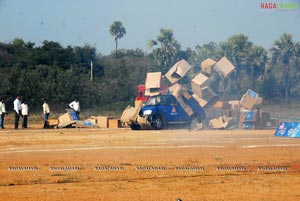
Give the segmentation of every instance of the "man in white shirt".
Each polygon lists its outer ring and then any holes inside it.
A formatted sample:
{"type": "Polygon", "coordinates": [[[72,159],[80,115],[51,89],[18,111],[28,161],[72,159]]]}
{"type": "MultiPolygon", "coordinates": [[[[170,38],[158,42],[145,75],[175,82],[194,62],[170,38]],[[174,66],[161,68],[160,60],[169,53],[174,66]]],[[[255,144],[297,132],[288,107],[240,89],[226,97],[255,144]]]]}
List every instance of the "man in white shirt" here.
{"type": "Polygon", "coordinates": [[[18,128],[19,119],[22,114],[21,113],[21,103],[20,98],[21,97],[17,96],[13,103],[14,104],[15,118],[15,129],[19,129],[18,128]]]}
{"type": "Polygon", "coordinates": [[[73,103],[72,101],[69,105],[70,109],[71,108],[74,110],[79,120],[80,109],[80,105],[78,100],[75,96],[73,103]]]}
{"type": "Polygon", "coordinates": [[[48,104],[48,100],[46,99],[45,98],[42,108],[43,106],[44,121],[44,128],[47,128],[47,123],[50,113],[50,109],[48,104]]]}
{"type": "Polygon", "coordinates": [[[23,119],[22,128],[27,128],[28,116],[29,115],[28,106],[25,100],[23,100],[23,103],[21,105],[21,112],[23,119]]]}
{"type": "Polygon", "coordinates": [[[0,129],[4,129],[4,117],[6,113],[5,102],[4,103],[4,98],[1,98],[0,101],[0,129]]]}

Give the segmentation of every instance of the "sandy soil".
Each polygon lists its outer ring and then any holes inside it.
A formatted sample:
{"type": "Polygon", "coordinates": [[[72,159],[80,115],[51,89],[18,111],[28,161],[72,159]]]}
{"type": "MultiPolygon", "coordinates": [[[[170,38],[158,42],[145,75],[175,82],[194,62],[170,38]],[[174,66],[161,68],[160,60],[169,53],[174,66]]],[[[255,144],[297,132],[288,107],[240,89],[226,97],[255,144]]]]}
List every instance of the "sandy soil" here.
{"type": "Polygon", "coordinates": [[[14,130],[10,129],[0,130],[0,200],[33,200],[37,201],[48,200],[151,200],[175,200],[180,197],[183,201],[210,200],[300,200],[300,139],[281,138],[273,136],[274,130],[206,130],[196,131],[176,130],[154,131],[132,131],[128,129],[58,129],[48,130],[38,129],[36,128],[14,130]]]}

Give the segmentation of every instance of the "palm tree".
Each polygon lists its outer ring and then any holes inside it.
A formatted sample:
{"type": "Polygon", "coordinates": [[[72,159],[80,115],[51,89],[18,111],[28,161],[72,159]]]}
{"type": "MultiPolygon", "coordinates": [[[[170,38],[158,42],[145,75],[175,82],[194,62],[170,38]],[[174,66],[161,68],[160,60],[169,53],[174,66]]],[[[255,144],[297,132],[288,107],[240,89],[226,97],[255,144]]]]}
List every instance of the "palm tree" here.
{"type": "Polygon", "coordinates": [[[244,82],[245,80],[241,79],[242,76],[247,68],[247,67],[249,63],[249,51],[252,49],[253,45],[248,39],[248,37],[242,34],[238,34],[231,37],[226,41],[225,42],[221,42],[219,46],[219,53],[220,57],[226,56],[233,64],[236,67],[235,72],[232,77],[233,82],[234,80],[235,86],[230,86],[235,88],[234,90],[233,88],[229,91],[235,91],[237,97],[241,97],[241,91],[244,90],[245,85],[244,82]]]}
{"type": "Polygon", "coordinates": [[[180,49],[180,45],[174,38],[173,31],[170,29],[161,29],[160,31],[160,35],[157,36],[157,40],[150,40],[147,45],[151,48],[153,48],[158,45],[160,44],[160,47],[153,49],[153,53],[154,57],[158,63],[158,65],[163,66],[161,67],[165,68],[169,67],[176,62],[175,60],[178,53],[180,49]]]}
{"type": "Polygon", "coordinates": [[[268,59],[267,55],[267,51],[262,47],[258,46],[253,46],[255,47],[251,48],[249,56],[250,56],[250,62],[249,60],[250,68],[250,86],[254,88],[254,90],[257,90],[255,83],[254,85],[255,78],[260,75],[264,75],[263,74],[265,70],[265,67],[267,63],[268,59]]]}
{"type": "Polygon", "coordinates": [[[122,24],[122,22],[118,21],[114,21],[112,25],[110,26],[110,30],[109,30],[112,36],[114,36],[114,38],[116,46],[115,49],[116,47],[116,53],[117,55],[118,43],[118,39],[122,38],[126,33],[126,30],[122,24]]]}
{"type": "Polygon", "coordinates": [[[292,35],[287,33],[284,33],[280,38],[279,40],[275,41],[274,45],[273,46],[270,50],[270,51],[272,55],[272,64],[276,65],[277,64],[282,67],[284,85],[285,91],[285,103],[288,103],[289,94],[290,82],[290,76],[291,66],[292,64],[297,58],[296,50],[298,45],[293,42],[292,39],[292,35]]]}

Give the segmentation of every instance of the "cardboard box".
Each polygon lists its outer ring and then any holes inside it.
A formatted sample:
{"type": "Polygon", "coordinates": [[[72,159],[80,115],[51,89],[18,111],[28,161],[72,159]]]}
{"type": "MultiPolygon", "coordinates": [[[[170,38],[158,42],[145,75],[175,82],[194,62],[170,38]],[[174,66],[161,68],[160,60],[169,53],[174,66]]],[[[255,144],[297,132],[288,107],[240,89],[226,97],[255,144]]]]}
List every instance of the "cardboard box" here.
{"type": "Polygon", "coordinates": [[[97,124],[97,120],[92,118],[88,118],[90,119],[87,119],[83,122],[89,122],[96,125],[97,124]]]}
{"type": "Polygon", "coordinates": [[[121,126],[121,121],[118,119],[110,119],[108,120],[108,124],[109,126],[107,127],[112,128],[120,128],[121,126]]]}
{"type": "Polygon", "coordinates": [[[226,101],[218,101],[214,104],[214,108],[231,109],[230,108],[230,104],[226,101]]]}
{"type": "Polygon", "coordinates": [[[246,94],[244,95],[243,95],[240,102],[241,106],[242,106],[247,109],[250,110],[252,110],[254,107],[257,101],[257,99],[250,96],[246,94]]]}
{"type": "Polygon", "coordinates": [[[70,115],[68,114],[70,113],[66,113],[58,117],[60,123],[64,123],[70,121],[72,121],[72,119],[70,115]]]}
{"type": "Polygon", "coordinates": [[[235,70],[235,67],[225,56],[214,65],[214,69],[221,77],[226,78],[235,70]]]}
{"type": "Polygon", "coordinates": [[[221,116],[221,117],[213,119],[212,118],[209,122],[209,126],[212,128],[217,129],[222,129],[227,127],[229,123],[225,118],[221,116]]]}
{"type": "Polygon", "coordinates": [[[173,96],[177,98],[178,97],[181,95],[183,87],[178,83],[175,84],[169,87],[169,92],[173,94],[173,96]]]}
{"type": "Polygon", "coordinates": [[[160,93],[161,83],[162,73],[160,72],[150,72],[152,73],[147,73],[147,75],[145,85],[145,95],[148,96],[152,96],[159,95],[160,93]]]}
{"type": "Polygon", "coordinates": [[[202,72],[203,72],[208,75],[211,75],[211,72],[212,66],[216,64],[216,61],[212,59],[208,58],[202,62],[201,63],[201,68],[202,72]]]}
{"type": "Polygon", "coordinates": [[[142,101],[135,101],[135,107],[128,106],[123,112],[120,119],[121,119],[121,122],[129,124],[132,122],[136,122],[136,120],[141,109],[142,105],[142,101]]]}
{"type": "Polygon", "coordinates": [[[242,106],[247,109],[250,110],[251,110],[257,105],[262,103],[262,98],[259,97],[257,93],[249,89],[247,91],[242,97],[240,101],[241,106],[242,106]]]}
{"type": "Polygon", "coordinates": [[[59,120],[57,119],[48,119],[47,122],[49,126],[54,126],[59,124],[59,120]]]}
{"type": "Polygon", "coordinates": [[[199,73],[196,77],[192,79],[191,83],[192,89],[193,92],[199,96],[202,97],[202,89],[209,86],[210,82],[208,78],[208,77],[201,73],[199,73]]]}
{"type": "Polygon", "coordinates": [[[90,127],[97,128],[98,126],[99,125],[92,123],[94,122],[88,121],[90,120],[87,120],[83,121],[76,121],[74,125],[75,125],[76,128],[92,128],[90,127]]]}
{"type": "Polygon", "coordinates": [[[96,119],[96,124],[99,126],[97,127],[104,128],[108,128],[108,121],[109,117],[105,116],[91,116],[92,119],[96,119]]]}
{"type": "Polygon", "coordinates": [[[75,122],[79,120],[76,114],[73,110],[67,110],[68,112],[58,117],[59,123],[58,127],[66,127],[66,126],[74,124],[75,122]]]}
{"type": "Polygon", "coordinates": [[[148,120],[147,121],[147,117],[143,116],[145,117],[138,116],[137,119],[138,124],[140,125],[142,129],[151,129],[151,126],[148,120]]]}
{"type": "Polygon", "coordinates": [[[184,77],[187,72],[193,67],[186,62],[187,61],[183,59],[179,61],[165,74],[165,77],[173,84],[177,82],[183,77],[184,77]]]}
{"type": "Polygon", "coordinates": [[[254,98],[258,98],[258,93],[255,92],[250,89],[248,89],[246,93],[248,95],[254,98]]]}
{"type": "Polygon", "coordinates": [[[255,122],[257,119],[258,114],[258,110],[241,110],[240,115],[240,121],[241,123],[246,122],[255,122]]]}

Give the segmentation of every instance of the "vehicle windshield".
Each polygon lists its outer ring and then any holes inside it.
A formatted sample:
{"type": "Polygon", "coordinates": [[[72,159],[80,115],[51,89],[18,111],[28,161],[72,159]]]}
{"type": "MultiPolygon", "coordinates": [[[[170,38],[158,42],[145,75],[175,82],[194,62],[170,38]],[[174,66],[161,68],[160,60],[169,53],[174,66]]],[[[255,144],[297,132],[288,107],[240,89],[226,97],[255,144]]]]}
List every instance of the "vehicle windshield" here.
{"type": "Polygon", "coordinates": [[[160,96],[152,96],[154,97],[150,97],[148,100],[145,105],[159,105],[161,101],[161,100],[160,96]]]}
{"type": "Polygon", "coordinates": [[[146,105],[158,105],[162,106],[163,105],[167,106],[168,105],[172,105],[176,104],[176,101],[174,97],[170,95],[160,95],[156,96],[150,97],[146,103],[146,105]]]}

